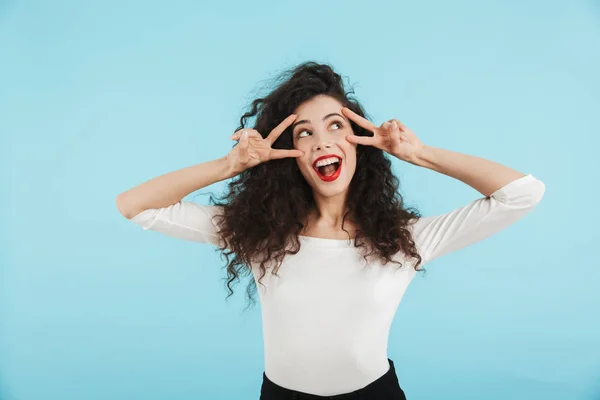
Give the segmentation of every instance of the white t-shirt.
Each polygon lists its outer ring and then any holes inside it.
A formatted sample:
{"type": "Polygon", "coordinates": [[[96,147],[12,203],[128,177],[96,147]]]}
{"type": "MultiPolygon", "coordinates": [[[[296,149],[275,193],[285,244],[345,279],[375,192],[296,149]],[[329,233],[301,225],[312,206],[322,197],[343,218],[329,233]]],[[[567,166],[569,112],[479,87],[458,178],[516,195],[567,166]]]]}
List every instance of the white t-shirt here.
{"type": "MultiPolygon", "coordinates": [[[[351,241],[300,236],[301,248],[297,255],[286,255],[276,277],[268,272],[261,281],[265,286],[257,285],[262,312],[265,373],[270,380],[286,388],[323,396],[350,392],[366,386],[386,373],[389,367],[387,353],[388,336],[395,312],[415,272],[412,259],[399,253],[395,257],[403,262],[403,268],[393,262],[385,266],[371,262],[368,266],[351,241]]],[[[545,184],[529,174],[506,185],[488,197],[483,197],[445,214],[420,218],[411,228],[423,265],[436,258],[484,239],[516,222],[536,206],[545,192],[545,184]]],[[[219,241],[211,217],[218,211],[216,207],[183,201],[164,208],[144,210],[130,220],[143,228],[186,240],[216,245],[219,241]]],[[[254,280],[258,281],[258,269],[253,266],[254,280]]]]}

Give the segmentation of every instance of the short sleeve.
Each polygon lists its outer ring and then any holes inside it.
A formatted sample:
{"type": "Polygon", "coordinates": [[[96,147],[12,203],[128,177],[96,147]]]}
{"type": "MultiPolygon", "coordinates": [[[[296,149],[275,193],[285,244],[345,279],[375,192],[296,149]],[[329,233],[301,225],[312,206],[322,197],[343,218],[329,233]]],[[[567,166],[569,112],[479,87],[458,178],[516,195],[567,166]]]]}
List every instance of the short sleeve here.
{"type": "Polygon", "coordinates": [[[545,191],[545,184],[530,174],[512,181],[487,197],[480,198],[464,206],[442,215],[422,217],[415,222],[412,228],[414,241],[421,255],[423,264],[451,252],[465,247],[480,241],[506,228],[526,215],[541,201],[545,191]]]}
{"type": "Polygon", "coordinates": [[[172,205],[162,208],[144,210],[130,219],[135,224],[142,227],[145,230],[153,230],[169,236],[185,240],[216,245],[220,245],[220,242],[215,223],[213,219],[221,209],[221,207],[209,205],[201,205],[193,202],[185,201],[181,201],[172,205]]]}

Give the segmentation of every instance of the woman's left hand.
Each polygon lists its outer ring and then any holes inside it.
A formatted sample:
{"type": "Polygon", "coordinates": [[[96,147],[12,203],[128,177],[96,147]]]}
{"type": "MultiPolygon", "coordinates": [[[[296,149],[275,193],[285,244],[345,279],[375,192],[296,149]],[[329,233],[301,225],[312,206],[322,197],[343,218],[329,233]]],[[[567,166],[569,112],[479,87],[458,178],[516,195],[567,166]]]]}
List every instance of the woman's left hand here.
{"type": "Polygon", "coordinates": [[[351,143],[374,146],[402,160],[416,165],[416,159],[420,150],[425,146],[413,132],[396,119],[394,119],[384,122],[379,128],[368,120],[355,113],[346,107],[342,107],[342,113],[358,125],[375,134],[371,137],[351,135],[346,136],[346,140],[351,143]]]}

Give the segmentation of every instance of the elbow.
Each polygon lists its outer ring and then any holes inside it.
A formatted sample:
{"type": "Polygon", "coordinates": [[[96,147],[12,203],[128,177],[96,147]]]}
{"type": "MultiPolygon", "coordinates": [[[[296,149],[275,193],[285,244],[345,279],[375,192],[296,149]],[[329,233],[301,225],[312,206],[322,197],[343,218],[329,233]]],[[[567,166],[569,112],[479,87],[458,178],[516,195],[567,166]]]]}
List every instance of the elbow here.
{"type": "Polygon", "coordinates": [[[130,204],[128,204],[126,197],[125,192],[120,194],[116,197],[116,205],[119,212],[122,215],[126,218],[129,219],[133,218],[137,213],[134,209],[130,204]]]}
{"type": "Polygon", "coordinates": [[[531,211],[536,208],[541,201],[544,196],[545,190],[545,185],[541,180],[537,180],[525,194],[518,200],[514,202],[514,207],[519,208],[526,210],[531,211]]]}
{"type": "Polygon", "coordinates": [[[542,199],[544,196],[546,189],[546,187],[543,181],[539,180],[537,180],[535,184],[531,193],[531,197],[532,205],[535,206],[540,203],[542,199]]]}
{"type": "Polygon", "coordinates": [[[515,181],[515,184],[509,187],[504,188],[494,193],[491,197],[492,197],[501,202],[507,207],[515,209],[526,209],[530,210],[536,207],[541,201],[544,196],[546,188],[544,182],[530,175],[526,180],[515,181]],[[521,185],[514,185],[518,183],[521,185]]]}

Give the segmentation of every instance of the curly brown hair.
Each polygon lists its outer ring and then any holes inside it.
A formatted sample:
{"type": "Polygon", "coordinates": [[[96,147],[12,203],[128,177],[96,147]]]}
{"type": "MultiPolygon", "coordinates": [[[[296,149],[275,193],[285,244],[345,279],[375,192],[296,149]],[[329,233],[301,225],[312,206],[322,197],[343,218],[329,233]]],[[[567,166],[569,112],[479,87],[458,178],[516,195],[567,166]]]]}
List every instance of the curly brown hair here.
{"type": "MultiPolygon", "coordinates": [[[[261,272],[258,282],[265,276],[269,263],[275,276],[286,254],[296,254],[300,249],[299,235],[305,225],[307,215],[315,205],[311,188],[302,175],[293,158],[282,158],[262,163],[244,171],[229,182],[227,192],[217,200],[211,194],[210,203],[224,211],[216,216],[218,234],[225,240],[219,249],[226,258],[228,298],[233,294],[231,284],[242,275],[251,275],[253,263],[257,263],[261,272]]],[[[359,225],[353,246],[363,249],[362,256],[366,259],[374,255],[384,264],[391,262],[403,264],[391,258],[400,251],[416,260],[413,267],[418,271],[422,261],[408,226],[422,216],[416,208],[406,207],[399,191],[399,179],[393,174],[390,161],[384,151],[371,146],[358,145],[357,150],[357,167],[350,184],[344,220],[349,216],[359,225]]],[[[240,125],[235,131],[245,128],[247,118],[256,117],[254,128],[264,137],[304,102],[318,95],[330,96],[359,115],[365,117],[365,112],[358,101],[350,97],[355,91],[346,91],[342,78],[330,65],[309,61],[283,72],[277,80],[278,86],[265,97],[253,100],[250,110],[240,118],[240,125]]],[[[274,149],[294,149],[291,129],[287,128],[273,144],[274,149]]],[[[255,304],[256,282],[252,278],[247,288],[249,302],[255,304]]],[[[372,136],[371,132],[351,122],[354,134],[360,136],[372,136]]]]}

